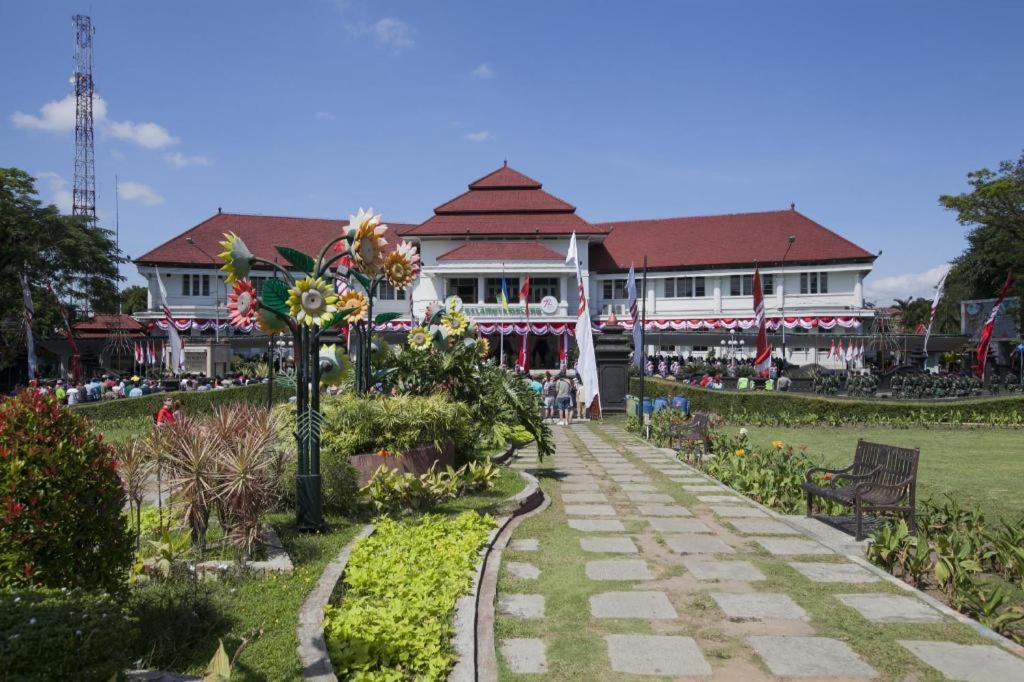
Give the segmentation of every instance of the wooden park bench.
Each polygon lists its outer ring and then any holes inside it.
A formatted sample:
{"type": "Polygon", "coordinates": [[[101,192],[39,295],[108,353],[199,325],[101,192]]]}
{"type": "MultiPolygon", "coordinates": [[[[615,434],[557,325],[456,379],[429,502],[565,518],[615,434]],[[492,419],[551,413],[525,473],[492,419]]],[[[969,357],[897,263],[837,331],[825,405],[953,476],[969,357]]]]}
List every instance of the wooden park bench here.
{"type": "Polygon", "coordinates": [[[698,459],[708,454],[710,434],[708,413],[696,412],[691,420],[685,423],[670,426],[668,436],[668,446],[673,449],[675,441],[680,441],[683,445],[677,450],[696,454],[698,459]]]}
{"type": "Polygon", "coordinates": [[[895,512],[904,514],[912,531],[916,530],[916,481],[920,449],[909,449],[869,442],[860,439],[857,445],[852,465],[844,469],[830,469],[814,467],[807,471],[802,486],[807,495],[807,517],[812,515],[814,497],[835,501],[854,509],[856,520],[856,541],[863,539],[863,513],[868,512],[895,512]],[[816,474],[833,474],[824,484],[819,484],[814,478],[816,474]]]}

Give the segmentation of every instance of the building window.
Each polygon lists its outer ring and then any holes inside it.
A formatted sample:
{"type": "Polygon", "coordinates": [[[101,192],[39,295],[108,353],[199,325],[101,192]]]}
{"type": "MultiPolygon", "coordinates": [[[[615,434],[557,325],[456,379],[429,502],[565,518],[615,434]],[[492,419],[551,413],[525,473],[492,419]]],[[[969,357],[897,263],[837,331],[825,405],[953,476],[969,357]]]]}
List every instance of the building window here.
{"type": "Polygon", "coordinates": [[[769,295],[774,294],[774,275],[770,274],[761,274],[762,284],[762,291],[764,295],[769,295]]]}
{"type": "MultiPolygon", "coordinates": [[[[605,300],[628,300],[626,283],[627,279],[611,279],[602,281],[602,298],[605,300]]],[[[636,284],[639,298],[643,298],[643,282],[638,279],[636,284]]]]}
{"type": "Polygon", "coordinates": [[[405,290],[396,289],[386,281],[382,281],[378,288],[378,299],[383,300],[405,300],[405,290]]]}
{"type": "Polygon", "coordinates": [[[828,293],[828,272],[813,272],[811,273],[801,273],[800,278],[800,294],[823,294],[828,293]]]}
{"type": "MultiPolygon", "coordinates": [[[[485,303],[498,303],[501,289],[502,278],[487,278],[485,281],[485,303]]],[[[507,297],[510,304],[518,302],[520,281],[518,277],[505,277],[507,297]]]]}
{"type": "Polygon", "coordinates": [[[559,280],[557,277],[538,277],[530,279],[530,288],[529,301],[532,303],[539,303],[541,299],[547,296],[552,296],[560,301],[559,280]]]}
{"type": "Polygon", "coordinates": [[[730,296],[747,296],[752,295],[752,283],[753,279],[752,275],[734,275],[730,277],[730,296]]]}
{"type": "Polygon", "coordinates": [[[181,296],[210,296],[210,275],[184,274],[182,278],[181,296]]]}
{"type": "Polygon", "coordinates": [[[452,296],[457,296],[465,302],[473,304],[477,303],[477,278],[448,278],[446,285],[446,298],[452,296]]]}
{"type": "Polygon", "coordinates": [[[704,277],[680,277],[678,278],[669,278],[665,280],[665,298],[682,298],[705,297],[706,293],[704,277]]]}

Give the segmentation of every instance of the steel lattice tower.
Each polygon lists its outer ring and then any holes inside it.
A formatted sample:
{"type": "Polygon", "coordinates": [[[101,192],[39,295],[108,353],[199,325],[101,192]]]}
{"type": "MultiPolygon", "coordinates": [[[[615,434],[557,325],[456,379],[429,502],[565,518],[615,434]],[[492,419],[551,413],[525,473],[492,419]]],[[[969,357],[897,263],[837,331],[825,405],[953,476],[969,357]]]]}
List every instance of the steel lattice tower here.
{"type": "Polygon", "coordinates": [[[94,29],[90,17],[83,15],[74,15],[73,20],[75,39],[75,65],[74,82],[76,101],[75,149],[73,201],[72,214],[88,216],[93,224],[96,220],[93,97],[94,93],[93,70],[93,41],[94,29]]]}

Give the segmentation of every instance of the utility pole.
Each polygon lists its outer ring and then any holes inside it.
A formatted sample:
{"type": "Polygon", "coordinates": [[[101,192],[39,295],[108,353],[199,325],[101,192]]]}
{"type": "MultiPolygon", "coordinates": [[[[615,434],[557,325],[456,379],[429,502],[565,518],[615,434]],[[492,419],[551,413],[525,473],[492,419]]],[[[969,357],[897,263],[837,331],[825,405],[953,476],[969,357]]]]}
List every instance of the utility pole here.
{"type": "Polygon", "coordinates": [[[788,363],[786,351],[786,331],[784,310],[785,310],[786,287],[785,284],[785,260],[796,239],[796,235],[790,235],[787,240],[787,247],[780,263],[781,267],[780,280],[781,280],[782,302],[780,308],[780,323],[782,330],[782,352],[783,368],[788,363]]]}
{"type": "Polygon", "coordinates": [[[645,385],[646,361],[646,342],[645,338],[646,316],[647,282],[647,257],[645,254],[643,264],[643,272],[641,288],[641,313],[640,346],[639,351],[642,355],[640,365],[640,386],[638,406],[638,418],[640,431],[642,435],[645,433],[644,426],[644,407],[645,385]]]}
{"type": "Polygon", "coordinates": [[[76,104],[75,146],[73,197],[72,214],[86,216],[92,226],[96,223],[95,186],[94,127],[93,114],[94,85],[93,76],[93,43],[94,29],[90,17],[83,15],[74,15],[73,20],[75,39],[75,64],[74,81],[76,104]]]}

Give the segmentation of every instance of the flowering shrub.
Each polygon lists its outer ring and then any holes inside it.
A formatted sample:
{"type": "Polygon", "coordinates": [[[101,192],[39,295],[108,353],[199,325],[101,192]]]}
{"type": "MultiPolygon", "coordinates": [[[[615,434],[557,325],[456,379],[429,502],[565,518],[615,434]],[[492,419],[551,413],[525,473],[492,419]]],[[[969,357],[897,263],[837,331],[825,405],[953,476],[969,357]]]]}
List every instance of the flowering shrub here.
{"type": "MultiPolygon", "coordinates": [[[[713,430],[711,434],[711,450],[714,456],[703,461],[702,466],[706,472],[736,490],[767,506],[784,513],[798,513],[804,509],[804,493],[801,488],[807,469],[816,465],[806,455],[802,445],[797,451],[780,440],[774,440],[770,449],[758,449],[751,443],[744,429],[737,437],[713,430]]],[[[834,503],[820,501],[826,508],[826,513],[842,508],[834,503]]],[[[818,477],[823,483],[826,479],[826,474],[818,477]]]]}
{"type": "Polygon", "coordinates": [[[431,514],[402,523],[385,518],[380,520],[373,535],[359,542],[346,567],[343,600],[340,605],[325,608],[324,629],[329,654],[339,678],[351,680],[445,680],[455,659],[450,641],[453,633],[452,615],[457,598],[469,590],[479,551],[495,523],[491,517],[467,512],[453,518],[431,514]]]}
{"type": "Polygon", "coordinates": [[[113,592],[123,587],[132,559],[133,541],[121,515],[126,499],[117,471],[118,463],[111,448],[89,430],[88,422],[74,411],[61,409],[55,400],[27,391],[0,404],[0,587],[30,586],[100,588],[113,592]]]}
{"type": "Polygon", "coordinates": [[[128,650],[125,644],[131,640],[133,624],[115,599],[105,594],[76,589],[64,590],[39,588],[0,592],[0,678],[7,680],[109,680],[117,678],[128,663],[128,650]]]}

